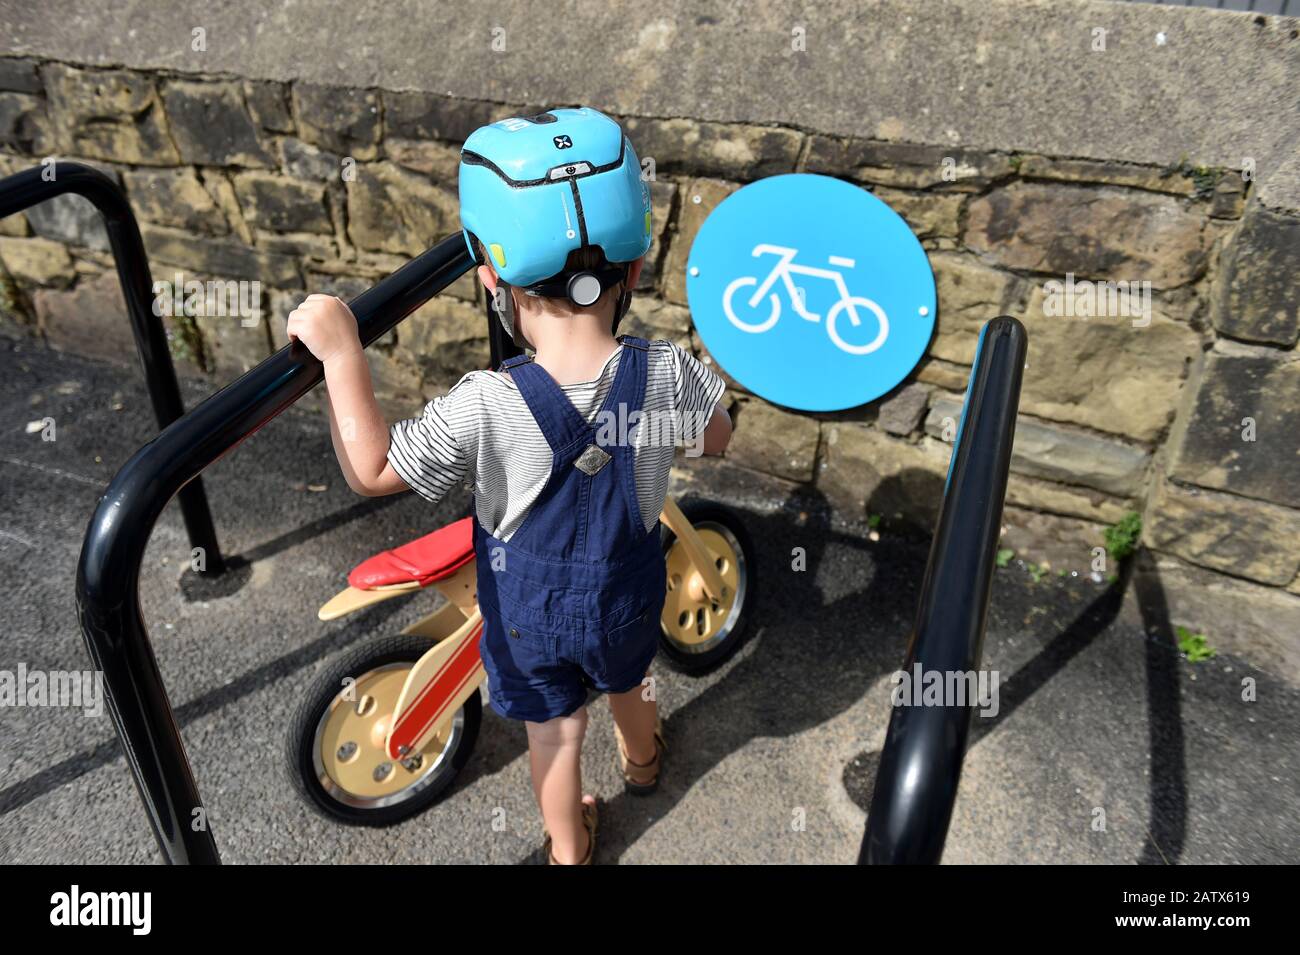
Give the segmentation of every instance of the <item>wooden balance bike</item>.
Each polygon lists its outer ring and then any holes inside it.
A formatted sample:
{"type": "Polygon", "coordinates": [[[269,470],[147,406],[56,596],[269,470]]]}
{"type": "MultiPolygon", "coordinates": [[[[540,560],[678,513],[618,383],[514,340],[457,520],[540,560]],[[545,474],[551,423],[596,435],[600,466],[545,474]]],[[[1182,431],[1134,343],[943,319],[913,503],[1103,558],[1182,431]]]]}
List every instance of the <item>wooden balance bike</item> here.
{"type": "MultiPolygon", "coordinates": [[[[471,518],[464,518],[411,542],[373,556],[351,570],[348,587],[319,608],[319,619],[329,621],[384,601],[433,587],[445,598],[432,612],[397,635],[378,637],[353,650],[314,682],[291,724],[288,745],[291,779],[312,807],[329,818],[349,824],[389,826],[424,810],[446,791],[471,755],[480,729],[482,707],[478,688],[487,678],[478,650],[483,621],[478,607],[471,518]]],[[[743,639],[755,584],[753,546],[735,513],[720,505],[700,501],[681,508],[670,498],[665,503],[659,525],[667,568],[668,591],[661,619],[660,654],[678,671],[694,674],[712,669],[735,651],[743,639]]]]}

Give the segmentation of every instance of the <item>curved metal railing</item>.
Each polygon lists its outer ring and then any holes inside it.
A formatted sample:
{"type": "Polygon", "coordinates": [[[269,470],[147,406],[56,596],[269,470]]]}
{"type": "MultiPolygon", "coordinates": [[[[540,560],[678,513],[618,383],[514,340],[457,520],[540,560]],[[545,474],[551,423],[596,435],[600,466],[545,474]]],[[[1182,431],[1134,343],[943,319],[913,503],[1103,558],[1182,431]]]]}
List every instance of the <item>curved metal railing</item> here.
{"type": "MultiPolygon", "coordinates": [[[[111,481],[88,525],[77,571],[76,597],[82,633],[96,668],[102,671],[111,716],[163,855],[169,863],[216,863],[220,860],[142,616],[138,592],[140,565],[153,528],[166,503],[211,465],[323,380],[323,366],[298,342],[282,349],[175,421],[134,454],[111,481]]],[[[470,268],[471,258],[462,236],[456,232],[351,302],[363,346],[368,346],[470,268]]],[[[501,346],[494,336],[494,353],[501,346]]]]}
{"type": "MultiPolygon", "coordinates": [[[[923,580],[915,626],[902,669],[910,676],[920,673],[974,673],[979,666],[1027,346],[1027,333],[1019,321],[1003,315],[982,328],[948,473],[942,507],[923,580]]],[[[971,716],[979,702],[945,700],[942,706],[896,706],[891,716],[859,857],[859,863],[937,863],[941,856],[957,793],[971,716]]]]}
{"type": "MultiPolygon", "coordinates": [[[[147,255],[136,220],[124,193],[111,178],[94,168],[79,162],[53,161],[0,179],[0,219],[65,194],[77,194],[94,204],[104,221],[137,348],[159,429],[165,428],[183,415],[184,409],[162,319],[153,309],[153,285],[147,255]]],[[[203,575],[222,574],[224,566],[203,484],[195,479],[180,494],[180,507],[192,546],[204,551],[203,575]]]]}

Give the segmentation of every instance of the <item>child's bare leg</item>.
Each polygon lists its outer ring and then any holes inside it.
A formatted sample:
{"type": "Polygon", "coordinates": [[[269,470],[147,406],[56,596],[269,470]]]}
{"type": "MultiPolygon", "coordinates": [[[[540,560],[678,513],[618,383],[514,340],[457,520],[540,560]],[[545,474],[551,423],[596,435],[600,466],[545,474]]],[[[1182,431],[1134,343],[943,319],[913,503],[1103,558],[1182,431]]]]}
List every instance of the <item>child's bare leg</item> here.
{"type": "Polygon", "coordinates": [[[608,695],[609,704],[614,720],[622,734],[628,758],[635,763],[644,764],[652,762],[656,755],[654,736],[657,713],[657,704],[653,698],[645,699],[649,695],[647,686],[639,685],[623,693],[608,695]]]}
{"type": "Polygon", "coordinates": [[[576,864],[586,855],[588,838],[581,816],[582,797],[580,765],[581,749],[588,721],[587,709],[585,705],[573,714],[552,719],[543,723],[527,722],[531,774],[536,798],[552,841],[552,852],[558,862],[565,864],[576,864]]]}

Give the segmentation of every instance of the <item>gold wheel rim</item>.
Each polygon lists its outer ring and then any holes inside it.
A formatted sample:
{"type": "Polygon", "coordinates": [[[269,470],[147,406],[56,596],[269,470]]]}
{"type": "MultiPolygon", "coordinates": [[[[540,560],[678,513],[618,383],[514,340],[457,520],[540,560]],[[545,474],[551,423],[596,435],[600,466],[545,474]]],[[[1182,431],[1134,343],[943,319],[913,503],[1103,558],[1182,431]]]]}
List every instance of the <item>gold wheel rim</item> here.
{"type": "Polygon", "coordinates": [[[420,751],[398,761],[388,757],[384,743],[392,724],[398,697],[413,664],[406,662],[385,665],[364,673],[335,697],[318,724],[314,748],[315,768],[322,787],[337,800],[353,807],[375,809],[407,800],[432,782],[459,738],[463,724],[463,710],[458,711],[451,724],[432,736],[420,751]]]}
{"type": "Polygon", "coordinates": [[[710,600],[704,592],[701,579],[679,539],[673,541],[666,555],[667,592],[660,625],[666,636],[687,653],[703,653],[720,643],[730,632],[735,622],[744,590],[744,562],[734,537],[720,524],[703,522],[695,527],[705,549],[713,559],[723,582],[723,593],[718,600],[710,600]]]}

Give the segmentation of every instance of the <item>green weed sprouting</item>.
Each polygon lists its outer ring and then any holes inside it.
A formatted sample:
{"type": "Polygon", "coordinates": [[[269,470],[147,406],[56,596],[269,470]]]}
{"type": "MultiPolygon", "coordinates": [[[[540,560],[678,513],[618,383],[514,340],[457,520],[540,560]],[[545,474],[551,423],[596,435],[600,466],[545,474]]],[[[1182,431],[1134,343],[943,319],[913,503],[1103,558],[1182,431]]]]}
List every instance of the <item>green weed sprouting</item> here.
{"type": "Polygon", "coordinates": [[[1129,512],[1115,524],[1106,529],[1103,536],[1107,553],[1114,561],[1122,561],[1135,551],[1139,542],[1142,528],[1141,516],[1136,512],[1129,512]]]}
{"type": "Polygon", "coordinates": [[[1201,165],[1192,165],[1184,154],[1178,161],[1161,170],[1161,177],[1168,177],[1174,175],[1181,175],[1192,180],[1195,197],[1203,200],[1211,197],[1223,175],[1223,170],[1201,165]]]}
{"type": "Polygon", "coordinates": [[[1177,626],[1175,630],[1178,640],[1178,649],[1187,656],[1188,662],[1195,663],[1214,658],[1217,654],[1216,650],[1208,645],[1207,636],[1202,633],[1193,633],[1189,628],[1182,626],[1177,626]]]}

